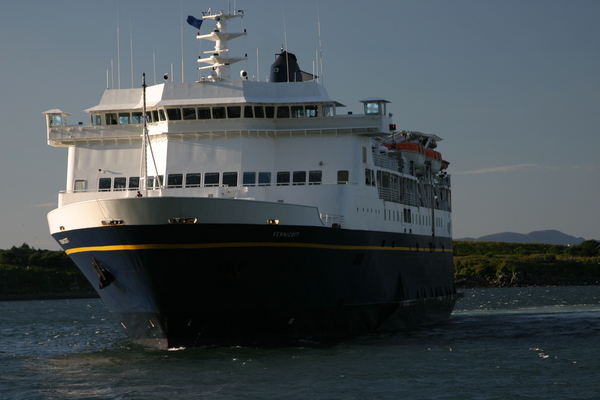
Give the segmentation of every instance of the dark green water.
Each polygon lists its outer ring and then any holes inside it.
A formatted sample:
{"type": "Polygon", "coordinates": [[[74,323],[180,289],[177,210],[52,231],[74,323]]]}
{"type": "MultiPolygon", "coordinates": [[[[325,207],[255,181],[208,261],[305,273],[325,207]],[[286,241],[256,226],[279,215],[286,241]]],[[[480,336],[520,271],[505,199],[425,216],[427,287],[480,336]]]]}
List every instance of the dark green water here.
{"type": "Polygon", "coordinates": [[[451,320],[446,324],[427,329],[393,334],[362,337],[327,346],[307,342],[283,348],[259,348],[241,347],[161,351],[132,346],[124,336],[99,299],[8,302],[0,302],[0,399],[352,399],[600,399],[600,286],[581,287],[488,289],[464,290],[465,298],[460,300],[451,320]]]}

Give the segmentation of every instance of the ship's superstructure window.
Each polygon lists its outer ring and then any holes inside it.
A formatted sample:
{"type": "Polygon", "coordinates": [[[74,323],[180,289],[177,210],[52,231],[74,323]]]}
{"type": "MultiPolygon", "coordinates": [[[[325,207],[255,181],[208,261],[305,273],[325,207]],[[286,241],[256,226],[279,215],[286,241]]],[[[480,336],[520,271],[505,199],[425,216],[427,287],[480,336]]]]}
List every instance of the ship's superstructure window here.
{"type": "Polygon", "coordinates": [[[304,106],[292,106],[291,109],[291,116],[294,118],[300,118],[304,117],[304,106]]]}
{"type": "Polygon", "coordinates": [[[379,113],[379,104],[377,103],[366,103],[365,106],[366,114],[369,115],[378,115],[379,113]]]}
{"type": "Polygon", "coordinates": [[[277,118],[289,118],[290,116],[289,106],[278,106],[277,109],[277,118]]]}
{"type": "Polygon", "coordinates": [[[218,186],[219,184],[220,174],[217,172],[213,172],[209,173],[205,173],[204,178],[204,185],[205,187],[209,187],[218,186]]]}
{"type": "Polygon", "coordinates": [[[227,114],[228,118],[240,118],[241,116],[241,106],[228,106],[227,109],[227,114]]]}
{"type": "Polygon", "coordinates": [[[288,171],[285,171],[281,172],[277,172],[277,186],[282,186],[289,185],[290,181],[290,172],[288,171]]]}
{"type": "Polygon", "coordinates": [[[254,117],[257,118],[265,118],[265,114],[264,110],[262,106],[254,106],[254,117]]]}
{"type": "Polygon", "coordinates": [[[130,177],[129,180],[128,189],[131,190],[135,190],[139,189],[139,177],[130,177]]]}
{"type": "Polygon", "coordinates": [[[130,113],[119,113],[119,124],[121,125],[125,125],[130,124],[130,113]]]}
{"type": "Polygon", "coordinates": [[[111,178],[100,178],[99,181],[99,186],[98,184],[99,191],[110,191],[111,189],[111,178]]]}
{"type": "Polygon", "coordinates": [[[85,180],[75,180],[74,185],[74,191],[77,192],[83,192],[87,190],[87,181],[85,180]]]}
{"type": "MultiPolygon", "coordinates": [[[[134,124],[142,124],[143,122],[143,116],[142,112],[132,112],[131,119],[131,123],[134,124]]],[[[149,119],[149,115],[147,115],[147,120],[149,119]]]]}
{"type": "Polygon", "coordinates": [[[271,172],[259,172],[259,181],[258,179],[259,186],[270,186],[271,184],[271,172]]]}
{"type": "Polygon", "coordinates": [[[169,174],[167,177],[167,187],[170,188],[181,188],[182,186],[183,178],[183,174],[169,174]]]}
{"type": "Polygon", "coordinates": [[[147,185],[148,189],[159,189],[163,184],[163,175],[158,175],[158,180],[156,176],[151,176],[147,178],[147,185]]]}
{"type": "Polygon", "coordinates": [[[183,119],[186,120],[195,120],[196,118],[196,109],[194,108],[184,108],[182,109],[183,119]]]}
{"type": "Polygon", "coordinates": [[[365,184],[368,186],[375,186],[376,184],[375,175],[373,170],[367,168],[366,170],[365,168],[365,184]]]}
{"type": "Polygon", "coordinates": [[[105,115],[105,119],[106,125],[117,125],[117,114],[115,113],[108,113],[106,114],[105,115]]]}
{"type": "Polygon", "coordinates": [[[199,173],[189,173],[187,174],[186,175],[186,179],[185,183],[186,187],[200,187],[201,185],[201,174],[199,173]]]}
{"type": "Polygon", "coordinates": [[[386,111],[386,104],[388,101],[381,99],[373,99],[369,100],[363,100],[364,106],[364,111],[366,115],[385,115],[386,111]]]}
{"type": "Polygon", "coordinates": [[[338,184],[347,184],[349,181],[349,171],[345,170],[341,170],[337,172],[337,180],[338,184]]]}
{"type": "Polygon", "coordinates": [[[309,171],[309,185],[320,185],[322,181],[322,172],[321,170],[317,170],[315,171],[309,171]]]}
{"type": "Polygon", "coordinates": [[[213,107],[212,110],[212,114],[213,118],[217,119],[221,119],[226,118],[226,112],[225,107],[213,107]]]}
{"type": "MultiPolygon", "coordinates": [[[[237,106],[189,107],[171,107],[164,109],[148,110],[146,119],[150,123],[157,123],[163,121],[200,120],[204,119],[247,118],[310,118],[319,116],[319,105],[272,106],[250,105],[235,105],[237,106]]],[[[139,111],[131,112],[110,112],[103,114],[90,114],[91,124],[95,126],[102,125],[103,121],[107,125],[118,125],[143,124],[143,113],[139,111]]],[[[60,115],[49,115],[49,127],[66,125],[66,116],[60,115]]],[[[329,117],[334,116],[334,105],[322,105],[322,116],[329,117]]],[[[367,103],[365,107],[369,104],[379,105],[379,103],[367,103]]]]}
{"type": "Polygon", "coordinates": [[[224,172],[222,182],[224,186],[228,186],[235,187],[237,186],[238,177],[238,173],[236,172],[224,172]]]}
{"type": "Polygon", "coordinates": [[[50,116],[49,121],[49,125],[50,127],[61,126],[66,126],[67,124],[67,115],[54,114],[50,116]]]}
{"type": "Polygon", "coordinates": [[[292,179],[293,177],[293,185],[305,185],[306,183],[306,171],[294,171],[293,174],[292,179]]]}
{"type": "Polygon", "coordinates": [[[167,115],[169,120],[171,121],[176,120],[180,120],[182,119],[181,110],[180,108],[168,108],[167,111],[167,115]]]}
{"type": "Polygon", "coordinates": [[[197,109],[197,113],[198,119],[211,119],[211,112],[210,107],[198,107],[197,109]]]}
{"type": "Polygon", "coordinates": [[[125,177],[116,177],[115,179],[114,177],[113,188],[116,191],[121,191],[126,190],[126,184],[127,178],[125,177]]]}
{"type": "Polygon", "coordinates": [[[243,175],[243,181],[242,181],[244,186],[255,186],[256,182],[256,172],[244,172],[243,175]]]}

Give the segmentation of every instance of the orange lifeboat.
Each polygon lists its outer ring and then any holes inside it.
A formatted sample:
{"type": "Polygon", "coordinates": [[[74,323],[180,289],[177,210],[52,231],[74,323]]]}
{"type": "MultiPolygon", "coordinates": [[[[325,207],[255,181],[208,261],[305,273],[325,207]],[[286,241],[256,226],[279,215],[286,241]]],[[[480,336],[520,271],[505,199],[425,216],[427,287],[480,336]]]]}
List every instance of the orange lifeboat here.
{"type": "Polygon", "coordinates": [[[441,153],[438,152],[433,150],[427,149],[426,151],[425,149],[427,160],[431,165],[431,169],[432,173],[436,173],[440,171],[442,168],[443,161],[442,158],[441,153]]]}
{"type": "Polygon", "coordinates": [[[403,156],[407,161],[408,161],[413,163],[415,167],[419,168],[423,166],[425,162],[426,158],[426,152],[424,148],[421,144],[415,143],[393,143],[391,144],[385,144],[383,145],[389,149],[389,155],[394,156],[400,161],[403,156]]]}

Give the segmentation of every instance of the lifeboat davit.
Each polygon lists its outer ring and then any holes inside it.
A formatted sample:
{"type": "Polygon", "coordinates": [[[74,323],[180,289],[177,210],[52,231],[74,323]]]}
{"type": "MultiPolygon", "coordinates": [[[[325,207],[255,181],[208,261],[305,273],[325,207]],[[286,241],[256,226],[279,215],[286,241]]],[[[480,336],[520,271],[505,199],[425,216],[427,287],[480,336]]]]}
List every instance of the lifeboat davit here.
{"type": "Polygon", "coordinates": [[[441,153],[433,150],[429,149],[425,150],[427,162],[429,162],[431,166],[431,169],[432,173],[437,173],[442,169],[442,165],[443,161],[442,158],[441,153]]]}
{"type": "Polygon", "coordinates": [[[404,157],[408,162],[412,162],[415,168],[420,168],[424,166],[426,159],[426,153],[425,149],[421,144],[415,143],[393,143],[383,145],[389,149],[388,155],[396,157],[400,161],[404,157]]]}

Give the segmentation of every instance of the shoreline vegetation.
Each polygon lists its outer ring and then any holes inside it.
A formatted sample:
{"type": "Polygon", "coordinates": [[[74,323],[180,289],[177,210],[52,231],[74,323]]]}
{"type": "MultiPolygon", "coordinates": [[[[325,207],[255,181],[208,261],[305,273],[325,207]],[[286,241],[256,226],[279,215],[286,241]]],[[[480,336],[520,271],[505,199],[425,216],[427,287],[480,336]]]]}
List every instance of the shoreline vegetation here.
{"type": "MultiPolygon", "coordinates": [[[[587,240],[579,244],[573,246],[528,243],[453,241],[455,280],[458,289],[538,286],[569,286],[600,285],[600,242],[595,240],[587,240]]],[[[41,250],[24,245],[0,251],[0,301],[17,300],[39,300],[81,298],[97,298],[98,296],[93,287],[68,256],[63,251],[41,250]]]]}

